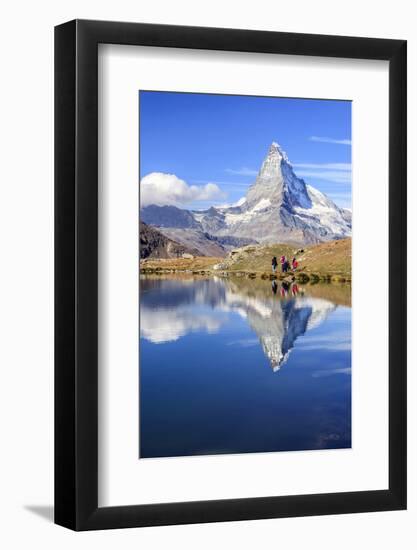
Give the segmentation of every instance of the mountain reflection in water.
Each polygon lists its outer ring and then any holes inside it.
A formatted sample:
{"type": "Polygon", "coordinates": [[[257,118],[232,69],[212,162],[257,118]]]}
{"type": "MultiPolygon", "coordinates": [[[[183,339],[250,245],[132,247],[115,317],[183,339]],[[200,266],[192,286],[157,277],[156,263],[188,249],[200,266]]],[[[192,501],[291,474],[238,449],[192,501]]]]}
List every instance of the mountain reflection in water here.
{"type": "Polygon", "coordinates": [[[351,447],[351,327],[350,287],[341,285],[284,285],[266,280],[177,277],[166,278],[151,276],[140,279],[139,423],[140,427],[139,458],[146,458],[235,453],[294,451],[313,449],[342,449],[351,447]]]}
{"type": "MultiPolygon", "coordinates": [[[[274,281],[251,284],[245,280],[203,279],[154,279],[142,278],[141,284],[140,330],[141,337],[155,344],[175,341],[192,332],[203,331],[213,334],[219,331],[228,321],[228,313],[236,313],[246,320],[259,339],[260,344],[274,371],[278,371],[286,362],[297,339],[311,329],[320,325],[337,306],[329,300],[304,294],[299,285],[274,281]],[[216,311],[216,315],[211,311],[204,311],[205,306],[216,311]]],[[[241,345],[245,348],[245,342],[241,340],[241,345]]]]}

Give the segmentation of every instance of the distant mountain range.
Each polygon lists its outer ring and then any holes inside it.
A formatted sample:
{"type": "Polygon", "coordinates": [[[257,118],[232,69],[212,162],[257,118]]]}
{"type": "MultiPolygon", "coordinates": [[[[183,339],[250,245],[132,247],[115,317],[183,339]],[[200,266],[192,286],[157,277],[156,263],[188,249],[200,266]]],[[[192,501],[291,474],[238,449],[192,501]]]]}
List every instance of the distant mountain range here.
{"type": "Polygon", "coordinates": [[[171,206],[148,205],[140,210],[141,221],[158,229],[164,236],[186,247],[198,250],[201,255],[224,256],[230,249],[253,243],[287,243],[296,245],[317,243],[351,236],[351,212],[338,206],[325,195],[296,176],[286,154],[277,143],[273,142],[263,163],[255,181],[250,187],[245,197],[236,206],[212,207],[204,211],[193,211],[171,206]]]}

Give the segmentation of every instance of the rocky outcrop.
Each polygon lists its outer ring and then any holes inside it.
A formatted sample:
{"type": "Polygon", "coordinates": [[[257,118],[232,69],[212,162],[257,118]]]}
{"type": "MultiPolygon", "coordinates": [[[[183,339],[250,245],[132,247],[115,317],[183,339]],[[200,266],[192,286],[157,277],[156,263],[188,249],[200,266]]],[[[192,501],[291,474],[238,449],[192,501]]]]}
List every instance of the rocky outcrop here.
{"type": "Polygon", "coordinates": [[[197,251],[197,255],[204,256],[208,256],[221,257],[225,256],[227,252],[224,246],[218,242],[216,238],[198,229],[188,228],[177,228],[159,227],[158,230],[168,238],[173,240],[187,248],[192,249],[197,251]]]}

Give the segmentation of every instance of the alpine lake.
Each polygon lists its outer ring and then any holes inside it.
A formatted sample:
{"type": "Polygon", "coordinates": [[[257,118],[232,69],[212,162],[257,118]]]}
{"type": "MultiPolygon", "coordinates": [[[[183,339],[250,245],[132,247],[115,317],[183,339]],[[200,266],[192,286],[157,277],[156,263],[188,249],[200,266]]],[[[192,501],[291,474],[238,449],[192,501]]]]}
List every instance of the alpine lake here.
{"type": "Polygon", "coordinates": [[[320,449],[342,449],[351,447],[351,284],[318,283],[306,284],[234,277],[198,277],[178,274],[169,276],[140,275],[139,442],[139,458],[146,458],[237,453],[296,451],[320,449]]]}

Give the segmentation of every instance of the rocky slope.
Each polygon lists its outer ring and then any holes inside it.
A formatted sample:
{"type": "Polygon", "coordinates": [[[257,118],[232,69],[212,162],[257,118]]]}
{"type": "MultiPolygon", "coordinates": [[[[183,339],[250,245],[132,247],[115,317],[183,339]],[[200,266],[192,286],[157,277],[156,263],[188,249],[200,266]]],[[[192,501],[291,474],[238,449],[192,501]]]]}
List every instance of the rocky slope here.
{"type": "Polygon", "coordinates": [[[144,259],[148,258],[153,259],[159,259],[176,258],[180,257],[184,254],[198,255],[199,251],[191,247],[187,247],[168,238],[154,228],[140,221],[140,258],[144,259]]]}
{"type": "Polygon", "coordinates": [[[207,256],[224,257],[227,253],[226,248],[213,236],[200,230],[174,227],[172,228],[158,227],[159,231],[168,238],[173,240],[188,248],[191,248],[198,251],[198,256],[207,256]]]}

